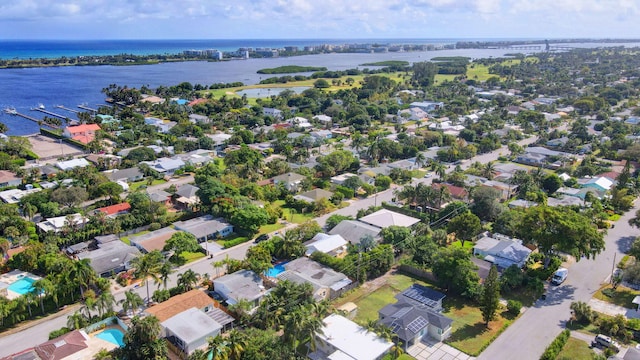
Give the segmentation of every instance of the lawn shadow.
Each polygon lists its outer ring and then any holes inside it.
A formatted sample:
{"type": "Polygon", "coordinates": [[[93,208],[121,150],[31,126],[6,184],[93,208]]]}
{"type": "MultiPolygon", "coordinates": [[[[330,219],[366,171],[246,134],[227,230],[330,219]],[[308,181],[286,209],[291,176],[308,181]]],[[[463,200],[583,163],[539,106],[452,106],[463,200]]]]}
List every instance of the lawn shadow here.
{"type": "Polygon", "coordinates": [[[466,324],[457,330],[453,332],[447,340],[448,343],[463,341],[473,338],[475,338],[486,332],[491,330],[482,322],[478,322],[472,325],[466,324]]]}
{"type": "Polygon", "coordinates": [[[575,287],[568,285],[562,285],[554,288],[547,292],[544,300],[541,298],[536,302],[534,306],[539,307],[544,306],[557,305],[561,303],[567,299],[574,299],[575,287]]]}
{"type": "Polygon", "coordinates": [[[518,314],[514,314],[510,312],[507,310],[503,310],[500,314],[501,317],[510,321],[514,320],[520,315],[518,314]]]}
{"type": "Polygon", "coordinates": [[[468,306],[469,301],[454,295],[447,295],[443,301],[443,306],[444,312],[449,312],[453,309],[459,310],[463,309],[467,304],[468,306]]]}

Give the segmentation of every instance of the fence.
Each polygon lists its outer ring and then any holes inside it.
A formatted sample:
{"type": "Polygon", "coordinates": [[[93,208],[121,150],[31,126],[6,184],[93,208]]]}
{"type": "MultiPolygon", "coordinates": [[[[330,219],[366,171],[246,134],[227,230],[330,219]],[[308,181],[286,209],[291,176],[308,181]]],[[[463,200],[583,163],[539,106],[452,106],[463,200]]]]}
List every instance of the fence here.
{"type": "Polygon", "coordinates": [[[434,282],[434,284],[437,280],[433,274],[431,272],[411,266],[412,265],[403,264],[398,267],[398,271],[403,272],[407,274],[412,275],[416,277],[421,278],[428,281],[429,282],[434,282]]]}
{"type": "Polygon", "coordinates": [[[361,284],[358,282],[352,282],[352,283],[336,291],[332,290],[330,290],[330,300],[333,300],[339,297],[346,292],[351,290],[359,286],[361,284]]]}
{"type": "Polygon", "coordinates": [[[113,316],[105,319],[96,323],[89,325],[84,328],[84,331],[88,334],[104,328],[111,325],[118,325],[126,331],[127,329],[128,331],[128,326],[117,317],[113,316]]]}

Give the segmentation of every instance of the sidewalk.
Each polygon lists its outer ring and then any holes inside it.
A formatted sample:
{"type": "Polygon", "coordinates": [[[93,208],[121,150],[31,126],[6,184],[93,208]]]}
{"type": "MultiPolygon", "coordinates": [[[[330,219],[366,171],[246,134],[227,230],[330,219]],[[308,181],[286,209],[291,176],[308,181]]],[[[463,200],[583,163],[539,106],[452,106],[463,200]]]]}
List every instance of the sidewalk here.
{"type": "Polygon", "coordinates": [[[635,309],[630,309],[613,304],[601,300],[595,299],[591,299],[588,304],[593,310],[602,313],[613,316],[618,315],[622,315],[629,319],[636,318],[640,318],[640,312],[635,309]]]}
{"type": "Polygon", "coordinates": [[[5,336],[14,334],[20,332],[48,321],[62,316],[65,316],[78,310],[83,306],[78,303],[66,306],[64,309],[57,312],[41,318],[29,321],[22,322],[17,326],[13,328],[7,330],[0,333],[0,336],[5,336]]]}

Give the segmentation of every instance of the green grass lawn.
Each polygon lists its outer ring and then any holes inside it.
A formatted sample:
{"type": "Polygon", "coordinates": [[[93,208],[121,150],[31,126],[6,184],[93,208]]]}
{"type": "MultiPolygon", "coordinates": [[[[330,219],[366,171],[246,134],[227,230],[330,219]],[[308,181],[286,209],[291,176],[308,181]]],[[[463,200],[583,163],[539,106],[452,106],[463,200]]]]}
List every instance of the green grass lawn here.
{"type": "Polygon", "coordinates": [[[598,290],[594,295],[594,298],[627,308],[634,309],[638,306],[632,303],[634,297],[640,295],[640,291],[636,291],[632,289],[619,285],[616,290],[612,289],[611,285],[606,285],[598,290]]]}
{"type": "Polygon", "coordinates": [[[455,248],[459,248],[463,247],[465,249],[473,249],[474,245],[475,244],[471,241],[466,241],[464,242],[464,246],[462,246],[461,241],[457,240],[453,242],[452,242],[450,246],[455,248]]]}
{"type": "Polygon", "coordinates": [[[313,219],[314,215],[311,213],[307,213],[303,214],[299,213],[292,209],[286,207],[284,200],[279,200],[272,202],[273,206],[278,207],[282,209],[283,213],[282,219],[287,221],[291,223],[300,224],[313,219]]]}
{"type": "Polygon", "coordinates": [[[149,230],[145,230],[134,234],[120,238],[121,240],[121,241],[125,242],[125,243],[130,245],[130,237],[134,237],[136,236],[145,234],[150,232],[149,230]]]}
{"type": "Polygon", "coordinates": [[[264,225],[260,227],[259,234],[255,235],[258,236],[264,234],[273,232],[278,230],[286,226],[278,222],[274,223],[276,224],[270,224],[264,225]]]}
{"type": "Polygon", "coordinates": [[[142,186],[144,185],[146,186],[150,186],[162,184],[166,183],[166,180],[162,179],[154,179],[151,185],[148,185],[147,181],[145,180],[138,181],[133,183],[129,184],[129,188],[130,192],[136,191],[138,189],[142,186]]]}
{"type": "Polygon", "coordinates": [[[184,252],[179,255],[185,260],[185,264],[186,263],[192,262],[198,259],[200,259],[206,256],[206,255],[200,252],[184,252]]]}
{"type": "Polygon", "coordinates": [[[559,354],[557,358],[560,359],[591,359],[595,353],[592,349],[590,349],[588,344],[581,340],[570,337],[567,342],[559,354]]]}

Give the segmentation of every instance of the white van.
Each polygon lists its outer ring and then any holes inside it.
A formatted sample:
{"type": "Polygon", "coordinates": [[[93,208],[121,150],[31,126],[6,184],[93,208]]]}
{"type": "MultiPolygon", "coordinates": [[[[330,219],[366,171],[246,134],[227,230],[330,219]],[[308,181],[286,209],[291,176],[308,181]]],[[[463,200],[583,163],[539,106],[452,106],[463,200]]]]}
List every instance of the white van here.
{"type": "Polygon", "coordinates": [[[568,275],[568,269],[564,268],[559,268],[553,275],[551,279],[551,283],[554,285],[559,285],[565,281],[568,275]]]}

